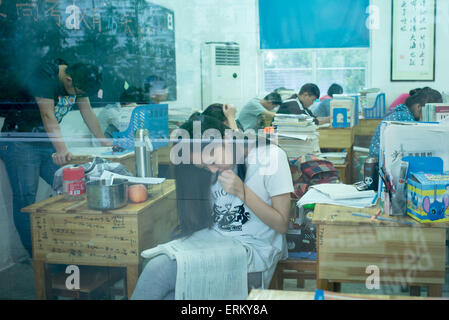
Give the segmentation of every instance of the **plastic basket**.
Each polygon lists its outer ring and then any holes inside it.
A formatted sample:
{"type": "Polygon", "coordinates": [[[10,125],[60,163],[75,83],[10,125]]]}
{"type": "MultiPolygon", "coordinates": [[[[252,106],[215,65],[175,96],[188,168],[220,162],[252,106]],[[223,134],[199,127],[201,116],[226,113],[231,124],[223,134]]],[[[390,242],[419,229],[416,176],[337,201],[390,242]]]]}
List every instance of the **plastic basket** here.
{"type": "Polygon", "coordinates": [[[148,129],[154,150],[168,146],[169,139],[168,120],[168,104],[152,104],[137,107],[133,110],[129,125],[126,131],[113,133],[113,144],[117,145],[126,150],[134,150],[134,137],[136,129],[148,129]]]}
{"type": "Polygon", "coordinates": [[[385,116],[386,104],[386,98],[385,93],[381,93],[377,95],[374,105],[372,107],[363,109],[365,119],[381,119],[385,116]]]}

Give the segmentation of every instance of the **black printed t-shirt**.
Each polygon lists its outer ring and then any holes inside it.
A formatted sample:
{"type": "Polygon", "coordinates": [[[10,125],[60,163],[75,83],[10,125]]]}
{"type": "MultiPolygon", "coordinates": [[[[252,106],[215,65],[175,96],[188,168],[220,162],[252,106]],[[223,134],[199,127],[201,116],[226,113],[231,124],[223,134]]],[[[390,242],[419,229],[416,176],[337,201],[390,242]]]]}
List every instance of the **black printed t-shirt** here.
{"type": "MultiPolygon", "coordinates": [[[[56,105],[61,97],[67,97],[69,96],[59,78],[59,65],[68,65],[63,59],[57,59],[41,64],[30,76],[18,84],[19,88],[20,96],[15,98],[9,105],[9,111],[6,116],[2,132],[20,132],[45,133],[45,131],[37,102],[35,101],[35,97],[45,98],[54,100],[56,105]]],[[[38,135],[34,135],[36,138],[38,135]]]]}

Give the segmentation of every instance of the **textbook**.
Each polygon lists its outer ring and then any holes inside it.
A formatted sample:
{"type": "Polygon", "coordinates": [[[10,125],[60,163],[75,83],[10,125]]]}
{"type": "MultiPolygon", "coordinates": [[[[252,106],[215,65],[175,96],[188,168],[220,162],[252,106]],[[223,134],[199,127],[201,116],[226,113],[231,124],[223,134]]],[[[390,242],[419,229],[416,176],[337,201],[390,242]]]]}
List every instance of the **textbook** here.
{"type": "Polygon", "coordinates": [[[440,122],[444,120],[449,118],[449,104],[441,103],[434,103],[432,104],[427,104],[423,107],[422,112],[423,118],[423,122],[440,122]]]}
{"type": "Polygon", "coordinates": [[[320,153],[319,143],[317,127],[313,122],[313,118],[305,114],[298,115],[288,114],[276,114],[273,124],[278,138],[278,145],[286,152],[289,159],[296,159],[301,156],[307,154],[316,154],[320,153]]]}

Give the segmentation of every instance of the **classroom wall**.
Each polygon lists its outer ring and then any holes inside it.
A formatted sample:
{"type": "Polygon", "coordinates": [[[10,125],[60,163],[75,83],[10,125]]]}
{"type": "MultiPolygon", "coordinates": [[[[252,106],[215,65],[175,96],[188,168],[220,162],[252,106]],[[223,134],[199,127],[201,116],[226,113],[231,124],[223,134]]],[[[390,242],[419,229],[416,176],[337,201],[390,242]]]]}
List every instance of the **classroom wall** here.
{"type": "Polygon", "coordinates": [[[177,0],[151,0],[150,2],[161,5],[174,11],[175,17],[175,31],[178,99],[174,102],[169,102],[170,110],[192,110],[201,108],[201,84],[200,49],[203,42],[215,41],[220,42],[236,41],[241,47],[241,73],[243,80],[243,96],[241,104],[235,107],[241,107],[250,99],[258,94],[259,82],[263,77],[259,72],[258,43],[259,43],[258,26],[257,0],[193,0],[189,1],[177,0]]]}
{"type": "Polygon", "coordinates": [[[371,86],[380,88],[386,93],[387,103],[387,107],[391,104],[397,96],[414,88],[429,86],[441,92],[449,92],[449,13],[449,1],[445,0],[437,0],[437,8],[436,43],[435,49],[436,53],[435,82],[390,82],[391,74],[390,70],[391,66],[391,26],[392,14],[391,12],[392,0],[371,0],[371,4],[379,7],[380,11],[380,29],[372,31],[371,54],[371,86]]]}
{"type": "MultiPolygon", "coordinates": [[[[194,0],[180,4],[180,0],[152,0],[151,2],[159,4],[174,10],[176,25],[177,71],[178,81],[178,101],[169,103],[171,109],[194,109],[200,106],[201,96],[200,67],[200,46],[203,41],[237,41],[241,46],[241,56],[242,74],[244,81],[242,105],[255,95],[263,96],[263,70],[259,50],[259,29],[257,0],[194,0]]],[[[449,41],[449,0],[437,0],[438,11],[436,33],[436,61],[435,82],[390,82],[391,46],[391,0],[371,0],[371,4],[379,7],[380,17],[380,29],[372,30],[371,38],[370,64],[367,85],[371,87],[380,87],[386,94],[388,107],[397,96],[414,88],[429,86],[441,91],[449,92],[449,41]]]]}

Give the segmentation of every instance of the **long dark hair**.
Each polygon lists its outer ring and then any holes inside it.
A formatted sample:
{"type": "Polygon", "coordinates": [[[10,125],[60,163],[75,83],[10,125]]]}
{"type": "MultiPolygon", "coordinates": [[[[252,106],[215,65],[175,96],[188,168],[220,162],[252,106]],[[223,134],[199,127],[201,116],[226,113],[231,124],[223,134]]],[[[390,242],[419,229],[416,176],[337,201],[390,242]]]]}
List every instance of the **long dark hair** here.
{"type": "MultiPolygon", "coordinates": [[[[199,230],[212,227],[214,222],[212,213],[211,190],[212,185],[215,181],[216,175],[205,169],[200,168],[192,164],[178,164],[172,165],[176,181],[177,207],[179,220],[179,224],[172,235],[173,238],[187,237],[199,230]]],[[[201,134],[210,129],[215,129],[219,131],[222,139],[224,139],[226,130],[231,129],[215,118],[202,115],[197,115],[186,122],[179,128],[186,131],[190,137],[194,137],[193,132],[194,122],[199,121],[201,125],[201,134]]],[[[237,176],[243,181],[245,181],[247,168],[244,163],[236,164],[237,176]]],[[[194,149],[193,145],[198,142],[191,139],[188,141],[180,139],[175,141],[172,150],[176,150],[177,143],[187,143],[191,155],[194,149]]],[[[234,137],[233,146],[234,163],[238,163],[237,162],[237,142],[236,137],[234,137]]],[[[201,140],[201,150],[213,140],[201,140]]],[[[245,152],[248,152],[249,144],[248,139],[244,139],[245,152]]],[[[263,139],[267,146],[270,143],[269,139],[263,139]]],[[[259,139],[256,139],[255,146],[258,146],[259,139]]]]}
{"type": "Polygon", "coordinates": [[[418,89],[413,95],[406,99],[405,105],[409,108],[416,104],[423,106],[428,103],[442,103],[442,97],[440,93],[436,90],[433,89],[429,87],[426,87],[422,89],[418,89]]]}
{"type": "Polygon", "coordinates": [[[189,120],[193,120],[196,119],[201,116],[207,116],[215,119],[223,123],[226,123],[224,122],[228,120],[227,119],[223,111],[223,104],[217,103],[208,106],[202,113],[198,112],[193,113],[189,118],[189,120]]]}

